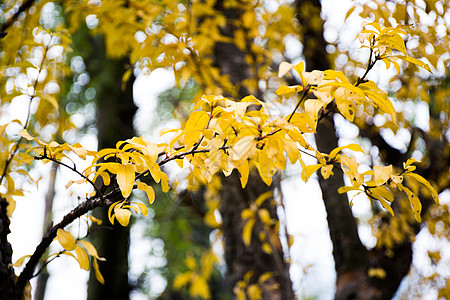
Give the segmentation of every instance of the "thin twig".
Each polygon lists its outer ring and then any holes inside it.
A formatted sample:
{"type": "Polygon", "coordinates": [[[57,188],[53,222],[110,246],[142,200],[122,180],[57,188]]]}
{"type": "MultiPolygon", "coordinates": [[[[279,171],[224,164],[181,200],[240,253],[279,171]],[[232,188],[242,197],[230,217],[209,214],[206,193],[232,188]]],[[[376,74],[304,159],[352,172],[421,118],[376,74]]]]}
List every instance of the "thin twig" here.
{"type": "MultiPolygon", "coordinates": [[[[31,114],[31,105],[36,95],[37,86],[39,77],[43,68],[43,65],[45,61],[47,53],[51,43],[53,35],[53,31],[50,34],[50,39],[44,50],[43,57],[39,67],[38,74],[33,85],[33,95],[28,95],[30,98],[28,109],[27,118],[23,127],[23,129],[27,129],[31,114]]],[[[0,185],[3,181],[3,180],[7,173],[10,165],[16,154],[24,138],[20,137],[19,139],[14,146],[14,147],[10,156],[6,162],[4,167],[3,172],[0,178],[0,185]]]]}
{"type": "Polygon", "coordinates": [[[44,146],[44,155],[39,156],[35,156],[34,159],[39,160],[44,160],[46,159],[56,163],[65,167],[71,170],[80,176],[93,186],[96,191],[102,200],[105,200],[104,196],[102,193],[92,180],[91,180],[86,176],[80,172],[74,167],[72,167],[58,160],[48,156],[45,150],[46,149],[44,146]]]}

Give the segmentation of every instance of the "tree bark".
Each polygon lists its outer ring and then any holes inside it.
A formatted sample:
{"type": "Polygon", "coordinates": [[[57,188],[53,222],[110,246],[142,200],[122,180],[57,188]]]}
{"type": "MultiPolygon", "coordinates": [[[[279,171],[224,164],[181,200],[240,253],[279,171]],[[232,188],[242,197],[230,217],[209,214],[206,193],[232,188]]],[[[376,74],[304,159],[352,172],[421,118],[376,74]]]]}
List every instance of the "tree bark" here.
{"type": "Polygon", "coordinates": [[[7,237],[10,232],[10,227],[9,229],[10,221],[7,212],[8,201],[0,196],[0,300],[10,300],[16,298],[15,279],[14,271],[12,265],[12,248],[10,244],[7,239],[7,237]]]}
{"type": "MultiPolygon", "coordinates": [[[[353,217],[346,194],[337,194],[337,189],[344,184],[343,177],[337,174],[325,180],[319,174],[319,181],[327,214],[327,220],[333,247],[333,254],[337,276],[335,300],[342,300],[359,299],[376,300],[391,299],[396,292],[402,280],[409,271],[412,260],[412,243],[406,235],[403,242],[395,245],[392,249],[376,248],[369,251],[363,246],[359,238],[356,221],[353,217]],[[371,268],[382,268],[386,274],[385,278],[369,277],[367,272],[371,268]],[[385,255],[388,250],[392,255],[385,255]]],[[[306,71],[330,69],[330,65],[327,60],[326,43],[323,37],[323,26],[317,26],[316,20],[320,17],[321,5],[319,0],[297,0],[295,4],[298,12],[297,17],[302,27],[304,51],[303,53],[306,61],[306,71]]],[[[407,159],[410,153],[404,154],[389,145],[379,134],[373,125],[365,125],[362,134],[370,139],[374,145],[378,146],[383,160],[390,164],[400,167],[403,161],[407,159]]],[[[316,142],[319,152],[328,153],[339,145],[332,116],[328,118],[322,119],[317,128],[316,142]]],[[[424,215],[432,202],[422,197],[422,215],[424,215]]],[[[416,235],[420,230],[420,224],[411,224],[416,235]]],[[[430,153],[439,152],[442,147],[429,148],[430,153]]],[[[390,222],[390,218],[385,218],[382,222],[390,222]]],[[[426,169],[418,172],[426,173],[426,169]]],[[[398,210],[395,214],[401,214],[398,210]]]]}
{"type": "MultiPolygon", "coordinates": [[[[255,224],[250,245],[246,246],[243,241],[242,234],[245,221],[241,216],[241,212],[251,206],[258,196],[265,192],[274,190],[274,186],[267,186],[258,175],[251,172],[246,188],[242,190],[238,172],[234,171],[229,177],[222,177],[222,183],[220,211],[223,221],[222,225],[225,247],[225,259],[227,267],[226,279],[232,289],[238,281],[243,280],[245,273],[254,272],[250,283],[255,283],[261,275],[267,272],[271,272],[276,275],[270,279],[266,284],[274,284],[278,287],[273,290],[262,287],[263,299],[293,299],[294,295],[289,274],[289,265],[284,260],[284,254],[277,230],[273,230],[271,238],[272,253],[268,254],[263,251],[262,243],[258,237],[260,233],[264,232],[264,224],[258,219],[255,224]]],[[[239,99],[248,95],[249,91],[242,82],[252,76],[251,68],[245,60],[246,53],[233,44],[221,42],[215,46],[215,62],[221,73],[228,76],[233,86],[237,87],[239,99]]],[[[227,25],[221,31],[223,35],[233,37],[236,28],[232,21],[241,17],[242,12],[236,8],[224,8],[224,0],[217,0],[215,8],[227,18],[227,25]]],[[[279,221],[276,210],[277,206],[274,201],[267,200],[263,207],[269,211],[271,218],[275,221],[279,221]]]]}
{"type": "MultiPolygon", "coordinates": [[[[130,138],[135,135],[133,127],[133,118],[137,109],[133,101],[132,89],[134,81],[133,75],[127,83],[125,90],[121,89],[122,78],[128,63],[128,59],[114,60],[106,57],[103,39],[99,37],[93,37],[92,44],[95,54],[87,63],[87,68],[91,77],[91,81],[96,90],[97,110],[98,148],[114,147],[118,141],[130,138]]],[[[100,255],[106,258],[106,262],[101,264],[100,268],[105,280],[105,285],[100,284],[96,279],[92,270],[88,288],[88,299],[128,299],[131,287],[128,281],[128,272],[129,226],[124,227],[117,223],[111,225],[107,216],[107,208],[99,208],[93,214],[104,222],[102,226],[93,232],[90,236],[100,255]]]]}

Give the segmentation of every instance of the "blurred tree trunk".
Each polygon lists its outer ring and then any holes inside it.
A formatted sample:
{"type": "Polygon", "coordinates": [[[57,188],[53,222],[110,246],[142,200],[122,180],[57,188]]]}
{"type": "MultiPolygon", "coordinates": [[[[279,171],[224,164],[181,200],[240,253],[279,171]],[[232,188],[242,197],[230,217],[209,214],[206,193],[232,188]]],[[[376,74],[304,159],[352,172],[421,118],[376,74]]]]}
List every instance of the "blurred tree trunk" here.
{"type": "MultiPolygon", "coordinates": [[[[86,61],[87,69],[91,77],[91,81],[96,91],[98,142],[98,148],[114,147],[118,141],[130,138],[135,135],[133,127],[133,118],[137,109],[133,101],[132,91],[134,80],[133,74],[123,90],[121,89],[122,77],[128,66],[128,59],[115,60],[106,57],[104,42],[102,38],[98,36],[92,39],[93,56],[86,61]]],[[[95,278],[93,270],[91,271],[88,289],[88,298],[93,300],[102,299],[128,299],[131,287],[128,281],[128,262],[129,234],[130,226],[124,227],[117,223],[111,225],[107,216],[107,208],[95,210],[94,215],[103,221],[102,225],[89,235],[101,255],[106,258],[106,262],[99,265],[105,280],[105,285],[100,284],[95,278]]]]}
{"type": "MultiPolygon", "coordinates": [[[[258,219],[255,224],[252,236],[251,245],[247,247],[243,242],[242,233],[245,222],[240,213],[254,203],[258,196],[266,192],[274,190],[274,185],[268,186],[264,183],[256,172],[251,172],[246,188],[242,190],[238,172],[234,171],[229,177],[222,177],[222,182],[220,211],[222,219],[222,229],[224,237],[225,253],[225,259],[227,267],[226,279],[231,288],[235,287],[236,283],[244,278],[249,271],[254,273],[249,283],[255,283],[262,274],[270,272],[274,275],[267,284],[273,284],[278,287],[272,290],[262,287],[263,299],[293,299],[294,295],[289,273],[289,266],[284,259],[284,254],[279,237],[278,230],[273,230],[271,238],[272,254],[263,251],[263,244],[258,235],[264,231],[264,224],[258,219]]],[[[247,53],[241,50],[233,43],[220,42],[216,45],[214,58],[217,66],[222,74],[228,75],[233,86],[238,87],[238,97],[242,98],[250,93],[242,82],[251,77],[250,65],[244,60],[247,53]]],[[[227,20],[227,24],[222,30],[223,35],[233,37],[236,28],[233,21],[241,17],[242,12],[236,8],[224,8],[224,0],[217,0],[215,7],[219,12],[223,13],[227,20]]],[[[271,199],[264,202],[263,208],[268,210],[272,219],[278,222],[277,207],[275,200],[271,199]]],[[[256,97],[261,96],[256,93],[256,97]]],[[[275,175],[274,180],[277,180],[275,175]]]]}
{"type": "MultiPolygon", "coordinates": [[[[345,186],[341,172],[336,174],[325,181],[319,174],[319,182],[326,211],[329,230],[333,246],[333,254],[337,278],[335,300],[361,299],[374,300],[391,299],[397,290],[402,279],[408,274],[412,260],[412,243],[406,235],[404,241],[396,245],[392,249],[376,248],[369,251],[362,244],[358,234],[357,222],[353,216],[346,194],[337,194],[338,187],[345,186]],[[383,269],[387,275],[383,278],[368,276],[369,269],[383,269]],[[390,256],[386,254],[389,249],[390,256]]],[[[328,61],[326,49],[326,42],[323,36],[323,22],[320,18],[321,4],[319,0],[296,0],[297,17],[301,25],[304,46],[303,53],[306,63],[306,71],[319,70],[325,70],[331,67],[328,61]]],[[[326,118],[322,119],[317,128],[316,141],[317,147],[320,152],[328,153],[339,145],[332,113],[326,118]]],[[[378,146],[383,159],[389,164],[400,167],[402,162],[411,154],[402,155],[397,149],[393,148],[374,130],[373,126],[368,126],[365,132],[365,136],[369,136],[373,144],[378,146]]],[[[425,201],[422,212],[423,216],[428,209],[430,201],[425,201]]],[[[416,234],[420,231],[420,225],[414,223],[413,228],[416,234]]],[[[401,214],[398,205],[393,207],[397,214],[401,214]]],[[[389,217],[382,222],[389,222],[389,217]]],[[[331,104],[329,109],[334,109],[331,104]]]]}
{"type": "MultiPolygon", "coordinates": [[[[43,233],[45,233],[50,225],[51,225],[53,204],[55,193],[55,187],[56,175],[59,169],[59,165],[53,162],[51,168],[48,189],[47,193],[45,197],[44,221],[43,226],[43,233]]],[[[39,274],[37,280],[36,289],[34,295],[34,300],[44,300],[45,292],[49,275],[47,268],[45,267],[39,274]]]]}

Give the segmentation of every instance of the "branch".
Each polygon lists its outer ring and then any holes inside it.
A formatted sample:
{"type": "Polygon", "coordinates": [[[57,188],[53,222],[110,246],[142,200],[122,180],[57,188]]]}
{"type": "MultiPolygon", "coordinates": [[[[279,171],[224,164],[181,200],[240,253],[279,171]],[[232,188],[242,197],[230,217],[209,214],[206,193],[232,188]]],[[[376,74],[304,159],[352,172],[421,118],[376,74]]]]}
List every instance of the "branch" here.
{"type": "MultiPolygon", "coordinates": [[[[373,62],[372,61],[373,53],[373,49],[374,48],[370,47],[370,52],[367,69],[366,70],[363,76],[359,78],[358,79],[355,85],[356,87],[361,84],[366,82],[367,81],[365,78],[368,74],[370,70],[374,67],[375,63],[381,58],[377,55],[375,58],[373,62]]],[[[372,46],[376,45],[375,44],[375,37],[374,37],[372,42],[372,46]]]]}
{"type": "Polygon", "coordinates": [[[287,121],[290,122],[295,112],[306,97],[308,94],[309,96],[309,85],[303,92],[303,94],[301,98],[298,102],[296,106],[290,116],[287,121]]]}
{"type": "Polygon", "coordinates": [[[69,169],[76,173],[92,185],[102,200],[106,200],[105,199],[102,193],[92,180],[91,180],[86,176],[80,172],[74,167],[72,167],[64,163],[53,158],[48,156],[46,151],[46,147],[44,147],[44,154],[41,156],[35,156],[34,159],[37,160],[42,160],[46,159],[52,161],[69,169]]]}
{"type": "Polygon", "coordinates": [[[42,256],[45,252],[56,236],[57,230],[62,229],[78,218],[90,211],[96,208],[106,206],[112,203],[109,199],[119,192],[117,188],[107,195],[107,198],[102,199],[100,196],[88,199],[77,206],[63,218],[61,222],[50,228],[44,235],[41,241],[30,258],[30,259],[16,281],[16,291],[18,291],[18,299],[21,299],[24,288],[26,284],[33,276],[34,271],[42,256]]]}
{"type": "MultiPolygon", "coordinates": [[[[52,39],[53,35],[53,31],[50,35],[50,39],[44,50],[42,61],[40,63],[38,71],[38,74],[33,85],[33,95],[27,95],[31,98],[30,99],[28,106],[28,111],[26,120],[23,129],[27,129],[30,118],[31,112],[31,104],[36,96],[37,85],[38,83],[38,79],[40,75],[43,68],[44,62],[50,46],[52,39]]],[[[0,184],[2,183],[4,178],[8,171],[9,167],[15,156],[19,148],[19,147],[23,140],[23,137],[20,137],[20,138],[15,145],[13,149],[11,154],[5,164],[2,174],[0,178],[0,184]]],[[[0,28],[0,39],[1,37],[2,31],[0,28]]],[[[33,1],[28,1],[31,2],[33,1]]]]}
{"type": "Polygon", "coordinates": [[[35,0],[25,0],[13,16],[7,20],[0,26],[0,38],[4,38],[7,34],[6,31],[17,19],[20,14],[30,7],[31,7],[34,1],[35,0]]]}

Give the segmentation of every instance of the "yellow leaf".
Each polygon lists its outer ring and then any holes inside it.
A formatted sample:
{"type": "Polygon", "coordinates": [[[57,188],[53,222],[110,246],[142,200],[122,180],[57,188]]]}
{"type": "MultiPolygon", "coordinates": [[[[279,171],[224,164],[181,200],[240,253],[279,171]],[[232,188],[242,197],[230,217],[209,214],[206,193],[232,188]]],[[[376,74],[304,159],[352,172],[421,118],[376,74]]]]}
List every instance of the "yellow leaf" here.
{"type": "Polygon", "coordinates": [[[297,73],[300,76],[301,80],[303,86],[307,86],[308,84],[308,83],[305,78],[303,74],[305,67],[305,63],[302,61],[293,67],[294,69],[297,73]]]}
{"type": "Polygon", "coordinates": [[[347,12],[344,20],[348,20],[346,19],[352,14],[356,7],[357,6],[353,6],[350,10],[347,11],[349,12],[347,12]]]}
{"type": "Polygon", "coordinates": [[[307,182],[311,175],[317,171],[318,169],[322,167],[322,165],[320,164],[316,164],[314,165],[310,165],[306,166],[303,168],[301,176],[304,182],[307,182]]]}
{"type": "Polygon", "coordinates": [[[414,173],[404,173],[404,176],[412,177],[413,178],[424,185],[429,190],[434,201],[438,204],[439,204],[439,199],[437,191],[433,188],[431,184],[426,179],[419,175],[414,173]]]}
{"type": "Polygon", "coordinates": [[[161,172],[160,174],[161,180],[161,184],[162,190],[165,194],[166,193],[170,190],[169,179],[167,175],[163,172],[161,172]]]}
{"type": "Polygon", "coordinates": [[[263,193],[259,195],[255,201],[256,205],[259,207],[268,199],[272,197],[273,195],[273,191],[270,191],[263,193]]]}
{"type": "Polygon", "coordinates": [[[249,136],[244,136],[235,142],[235,143],[230,150],[230,160],[235,161],[239,164],[251,156],[251,155],[255,149],[256,145],[255,137],[252,135],[247,135],[249,136]]]}
{"type": "Polygon", "coordinates": [[[416,222],[421,222],[421,218],[420,214],[422,209],[422,205],[419,198],[414,194],[411,190],[404,186],[402,186],[402,190],[406,193],[411,204],[411,206],[413,210],[415,219],[418,221],[416,222]]]}
{"type": "Polygon", "coordinates": [[[211,297],[209,288],[206,279],[202,276],[194,276],[192,280],[189,292],[192,297],[199,297],[203,299],[210,299],[211,297]]]}
{"type": "Polygon", "coordinates": [[[142,191],[144,191],[147,195],[149,203],[151,204],[153,203],[155,198],[155,194],[154,189],[150,186],[143,182],[136,182],[137,188],[142,191]]]}
{"type": "Polygon", "coordinates": [[[89,257],[85,249],[78,245],[76,245],[75,247],[76,257],[77,255],[77,260],[79,263],[81,268],[85,270],[89,270],[89,264],[90,266],[89,257]]]}
{"type": "Polygon", "coordinates": [[[178,290],[189,283],[192,277],[192,272],[184,272],[186,273],[182,273],[176,276],[173,283],[173,288],[176,290],[178,290]]]}
{"type": "Polygon", "coordinates": [[[279,66],[278,77],[280,78],[287,74],[293,67],[293,65],[289,63],[285,62],[281,62],[279,66]]]}
{"type": "Polygon", "coordinates": [[[186,258],[185,260],[185,264],[190,270],[194,270],[197,266],[197,264],[194,258],[190,253],[186,258]]]}
{"type": "Polygon", "coordinates": [[[393,216],[394,216],[394,214],[393,210],[389,204],[382,198],[380,197],[375,197],[389,213],[393,216]]]}
{"type": "Polygon", "coordinates": [[[266,209],[262,209],[261,207],[258,211],[258,214],[262,222],[267,225],[271,225],[272,221],[269,211],[266,209]]]}
{"type": "Polygon", "coordinates": [[[104,284],[104,279],[99,269],[99,267],[97,259],[94,258],[93,262],[93,266],[95,273],[96,279],[102,284],[104,284]]]}
{"type": "Polygon", "coordinates": [[[299,92],[303,90],[303,88],[301,85],[289,86],[282,85],[276,90],[276,94],[280,96],[282,95],[286,95],[287,94],[299,92]]]}
{"type": "Polygon", "coordinates": [[[383,184],[391,177],[393,169],[392,165],[388,166],[384,166],[386,167],[380,166],[374,166],[374,177],[375,185],[377,185],[378,186],[383,184]]]}
{"type": "Polygon", "coordinates": [[[20,267],[23,263],[26,258],[31,257],[31,255],[27,255],[23,256],[16,261],[13,265],[15,267],[20,267]]]}
{"type": "Polygon", "coordinates": [[[254,284],[253,284],[249,286],[248,285],[247,291],[248,297],[249,295],[249,300],[257,300],[262,299],[262,292],[258,285],[254,284]]]}
{"type": "Polygon", "coordinates": [[[399,56],[401,58],[418,66],[421,67],[431,73],[432,73],[431,68],[430,69],[429,65],[422,61],[412,57],[406,56],[403,57],[399,56]]]}
{"type": "Polygon", "coordinates": [[[375,197],[381,197],[385,199],[390,202],[391,202],[394,200],[394,196],[392,194],[388,189],[386,185],[382,185],[374,188],[370,188],[368,191],[370,194],[371,195],[375,197]]]}
{"type": "Polygon", "coordinates": [[[117,168],[117,182],[121,191],[122,195],[124,198],[128,198],[130,195],[133,189],[135,177],[134,165],[119,165],[117,168]]]}
{"type": "Polygon", "coordinates": [[[126,226],[129,224],[130,218],[132,214],[128,209],[124,209],[119,207],[120,206],[116,206],[114,209],[115,216],[118,221],[122,226],[126,226]]]}
{"type": "Polygon", "coordinates": [[[57,238],[62,247],[67,250],[70,251],[74,250],[76,245],[74,236],[69,232],[66,231],[60,228],[57,231],[57,238]]]}
{"type": "Polygon", "coordinates": [[[386,271],[384,269],[380,268],[369,268],[368,271],[368,277],[373,278],[371,277],[376,277],[380,279],[384,279],[386,276],[386,271]]]}
{"type": "Polygon", "coordinates": [[[241,211],[241,219],[243,219],[244,220],[254,216],[254,212],[251,208],[247,208],[241,211]]]}
{"type": "Polygon", "coordinates": [[[26,129],[21,130],[19,133],[16,133],[20,136],[21,136],[30,141],[35,139],[34,138],[34,137],[31,136],[26,129]]]}
{"type": "Polygon", "coordinates": [[[338,189],[338,193],[343,194],[341,193],[345,193],[351,191],[361,191],[360,188],[359,184],[358,186],[345,186],[341,187],[338,189]]]}
{"type": "Polygon", "coordinates": [[[401,184],[403,181],[403,176],[392,175],[391,178],[392,179],[394,183],[399,184],[401,184]]]}
{"type": "Polygon", "coordinates": [[[339,147],[338,147],[334,149],[330,152],[330,159],[331,159],[335,158],[338,153],[342,150],[344,149],[348,149],[353,151],[357,151],[363,153],[365,153],[364,152],[361,147],[357,144],[348,144],[350,145],[339,147]]]}
{"type": "Polygon", "coordinates": [[[252,233],[255,222],[255,219],[251,218],[253,219],[249,219],[244,226],[242,234],[242,237],[245,245],[248,246],[250,245],[251,241],[252,233]]]}
{"type": "Polygon", "coordinates": [[[248,160],[244,160],[244,161],[237,169],[239,172],[240,176],[240,180],[242,188],[246,188],[245,187],[248,181],[249,173],[249,167],[248,160]]]}
{"type": "Polygon", "coordinates": [[[209,117],[208,113],[204,111],[195,111],[190,114],[189,118],[186,123],[185,128],[185,144],[187,149],[189,149],[195,144],[202,134],[202,130],[205,129],[208,123],[209,117]]]}
{"type": "Polygon", "coordinates": [[[84,240],[80,240],[79,243],[81,243],[87,250],[89,255],[99,260],[105,261],[107,259],[99,257],[96,248],[89,242],[84,240]]]}
{"type": "Polygon", "coordinates": [[[95,224],[100,225],[102,224],[102,220],[99,219],[91,215],[89,215],[87,216],[89,220],[93,223],[97,223],[95,224]]]}
{"type": "Polygon", "coordinates": [[[114,208],[118,205],[122,206],[121,205],[122,201],[118,201],[110,205],[110,206],[108,210],[108,215],[109,221],[112,223],[110,224],[114,224],[115,214],[114,212],[113,214],[114,208]]]}
{"type": "Polygon", "coordinates": [[[408,169],[409,171],[409,168],[408,168],[411,164],[415,163],[419,163],[421,161],[417,161],[417,160],[413,158],[409,158],[406,162],[403,163],[403,167],[404,169],[408,169]]]}
{"type": "Polygon", "coordinates": [[[149,215],[148,214],[148,210],[147,206],[142,203],[134,203],[139,206],[138,207],[141,213],[145,216],[149,215]]]}
{"type": "Polygon", "coordinates": [[[321,173],[324,179],[328,179],[332,174],[333,176],[333,170],[332,172],[333,166],[334,165],[330,164],[328,165],[322,166],[321,171],[321,173]]]}
{"type": "Polygon", "coordinates": [[[355,114],[356,104],[357,106],[358,102],[352,100],[359,95],[356,94],[356,93],[348,89],[343,87],[338,87],[340,88],[337,88],[334,94],[337,107],[344,117],[351,122],[353,122],[355,114]]]}

